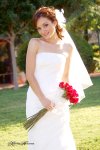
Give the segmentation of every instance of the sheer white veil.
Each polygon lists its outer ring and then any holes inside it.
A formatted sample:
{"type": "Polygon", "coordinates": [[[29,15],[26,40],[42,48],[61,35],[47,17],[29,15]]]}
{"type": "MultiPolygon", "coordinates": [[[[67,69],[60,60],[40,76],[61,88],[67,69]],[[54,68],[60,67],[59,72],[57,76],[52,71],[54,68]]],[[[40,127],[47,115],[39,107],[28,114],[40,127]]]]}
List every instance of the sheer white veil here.
{"type": "Polygon", "coordinates": [[[68,32],[64,27],[64,22],[65,24],[66,20],[63,14],[63,12],[61,12],[57,9],[55,10],[56,16],[56,17],[60,26],[63,27],[63,31],[64,39],[66,42],[66,43],[71,44],[71,45],[73,48],[73,50],[70,63],[69,71],[69,75],[68,80],[69,84],[71,84],[77,91],[79,95],[79,103],[84,97],[85,99],[85,96],[84,89],[88,88],[88,87],[93,85],[92,81],[91,80],[87,70],[84,64],[76,47],[71,37],[68,32]]]}

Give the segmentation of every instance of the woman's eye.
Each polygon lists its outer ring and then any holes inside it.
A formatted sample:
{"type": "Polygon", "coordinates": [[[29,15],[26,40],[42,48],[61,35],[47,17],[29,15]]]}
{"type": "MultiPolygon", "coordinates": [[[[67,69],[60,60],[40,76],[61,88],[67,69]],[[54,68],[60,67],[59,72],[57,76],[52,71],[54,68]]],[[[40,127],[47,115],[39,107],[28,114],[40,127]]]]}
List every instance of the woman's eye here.
{"type": "Polygon", "coordinates": [[[49,24],[44,24],[44,27],[47,27],[48,25],[49,24]]]}

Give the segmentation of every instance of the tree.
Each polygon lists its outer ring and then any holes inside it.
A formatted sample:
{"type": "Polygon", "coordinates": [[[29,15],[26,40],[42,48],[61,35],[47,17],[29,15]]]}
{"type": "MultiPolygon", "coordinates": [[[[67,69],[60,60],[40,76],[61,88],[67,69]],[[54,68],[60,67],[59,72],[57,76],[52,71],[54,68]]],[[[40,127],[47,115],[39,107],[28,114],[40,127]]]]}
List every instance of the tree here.
{"type": "Polygon", "coordinates": [[[100,6],[95,3],[91,2],[89,3],[84,5],[83,9],[78,16],[77,14],[75,18],[74,18],[72,14],[71,17],[70,16],[69,21],[67,25],[69,28],[75,32],[81,33],[81,36],[82,34],[87,41],[88,41],[89,38],[88,33],[88,28],[89,30],[93,30],[97,31],[100,27],[100,18],[99,20],[100,16],[100,6]]]}
{"type": "Polygon", "coordinates": [[[10,45],[11,54],[12,60],[13,76],[13,82],[15,86],[15,90],[16,89],[18,88],[17,77],[17,69],[16,64],[15,51],[15,45],[17,37],[24,32],[24,31],[29,29],[29,26],[31,21],[32,15],[35,9],[35,6],[28,0],[25,1],[21,0],[0,0],[0,34],[4,34],[3,35],[8,41],[10,45]]]}

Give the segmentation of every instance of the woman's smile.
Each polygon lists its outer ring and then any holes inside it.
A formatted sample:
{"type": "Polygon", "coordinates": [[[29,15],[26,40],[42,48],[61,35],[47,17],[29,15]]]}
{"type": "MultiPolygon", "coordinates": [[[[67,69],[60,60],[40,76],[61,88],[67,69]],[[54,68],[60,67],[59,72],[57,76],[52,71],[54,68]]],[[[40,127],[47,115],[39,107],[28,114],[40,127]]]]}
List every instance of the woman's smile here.
{"type": "Polygon", "coordinates": [[[48,36],[49,34],[49,32],[46,32],[42,35],[44,36],[48,36]]]}

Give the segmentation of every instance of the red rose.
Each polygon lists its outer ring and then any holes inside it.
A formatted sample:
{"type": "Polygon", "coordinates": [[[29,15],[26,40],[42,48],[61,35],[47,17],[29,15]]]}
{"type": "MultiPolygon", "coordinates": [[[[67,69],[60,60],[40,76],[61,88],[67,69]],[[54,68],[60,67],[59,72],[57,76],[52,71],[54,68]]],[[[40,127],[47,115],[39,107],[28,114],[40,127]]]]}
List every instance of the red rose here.
{"type": "Polygon", "coordinates": [[[78,98],[71,98],[70,101],[70,103],[72,103],[76,104],[78,102],[78,98]]]}
{"type": "Polygon", "coordinates": [[[64,86],[64,82],[60,82],[59,85],[60,88],[64,88],[65,84],[64,86]]]}
{"type": "Polygon", "coordinates": [[[65,85],[65,91],[69,86],[69,84],[67,82],[65,85]]]}
{"type": "Polygon", "coordinates": [[[66,98],[70,99],[70,95],[71,96],[69,92],[66,92],[66,98]]]}
{"type": "Polygon", "coordinates": [[[71,92],[73,90],[72,87],[73,86],[69,86],[66,90],[69,92],[71,92]]]}
{"type": "Polygon", "coordinates": [[[77,97],[78,95],[75,89],[73,89],[72,93],[73,97],[77,97]]]}

